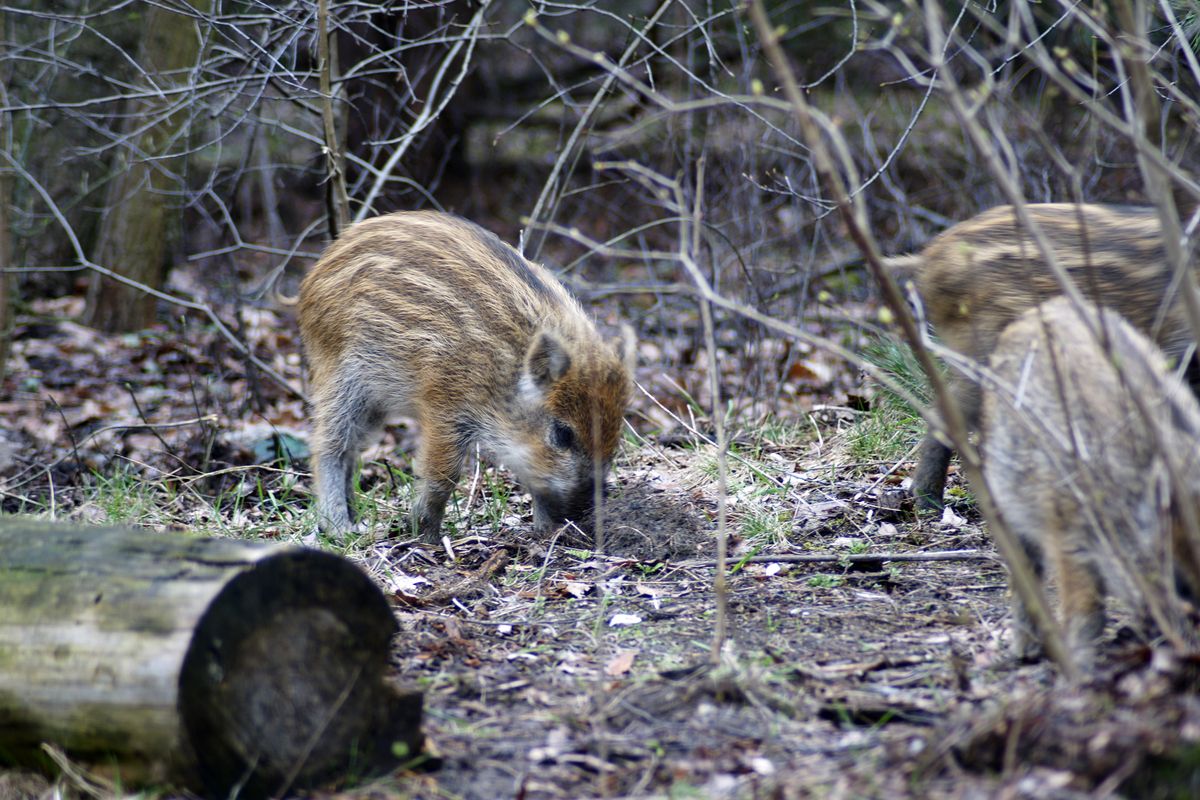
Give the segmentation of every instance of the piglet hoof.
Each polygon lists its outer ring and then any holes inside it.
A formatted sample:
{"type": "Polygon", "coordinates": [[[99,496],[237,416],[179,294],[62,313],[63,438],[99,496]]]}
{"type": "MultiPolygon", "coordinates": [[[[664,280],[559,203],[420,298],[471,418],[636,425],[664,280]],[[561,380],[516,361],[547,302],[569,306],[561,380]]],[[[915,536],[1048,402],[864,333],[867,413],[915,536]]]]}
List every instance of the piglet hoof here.
{"type": "Polygon", "coordinates": [[[931,489],[927,487],[920,487],[914,484],[909,491],[912,501],[914,510],[919,514],[941,513],[945,505],[943,501],[944,493],[944,487],[938,487],[931,489]]]}
{"type": "Polygon", "coordinates": [[[401,538],[414,540],[419,543],[430,545],[440,545],[443,535],[440,515],[435,522],[429,519],[421,519],[411,516],[393,528],[393,535],[401,538]]]}
{"type": "Polygon", "coordinates": [[[344,546],[348,544],[371,544],[377,542],[381,538],[371,525],[365,521],[360,521],[337,526],[326,524],[315,526],[306,538],[316,542],[321,534],[338,546],[344,546]]]}
{"type": "Polygon", "coordinates": [[[1039,637],[1031,631],[1014,627],[1012,634],[1012,642],[1010,653],[1013,660],[1019,664],[1025,664],[1034,663],[1042,659],[1045,655],[1039,637]]]}
{"type": "Polygon", "coordinates": [[[356,539],[365,544],[372,544],[377,543],[386,538],[383,532],[367,523],[366,521],[361,520],[352,524],[343,536],[343,539],[356,539]]]}

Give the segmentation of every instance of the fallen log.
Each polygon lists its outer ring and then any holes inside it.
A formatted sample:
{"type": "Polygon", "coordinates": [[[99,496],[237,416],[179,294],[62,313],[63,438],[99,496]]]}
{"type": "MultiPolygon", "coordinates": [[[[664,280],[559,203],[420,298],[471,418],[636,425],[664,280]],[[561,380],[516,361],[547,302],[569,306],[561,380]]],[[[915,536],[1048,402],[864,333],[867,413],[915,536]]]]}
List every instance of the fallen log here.
{"type": "Polygon", "coordinates": [[[352,563],[334,554],[295,546],[121,528],[90,528],[0,517],[0,760],[22,761],[50,741],[79,759],[115,759],[124,779],[141,773],[149,780],[176,780],[218,797],[275,795],[384,766],[420,750],[421,695],[398,691],[385,676],[389,644],[397,624],[380,590],[352,563]]]}

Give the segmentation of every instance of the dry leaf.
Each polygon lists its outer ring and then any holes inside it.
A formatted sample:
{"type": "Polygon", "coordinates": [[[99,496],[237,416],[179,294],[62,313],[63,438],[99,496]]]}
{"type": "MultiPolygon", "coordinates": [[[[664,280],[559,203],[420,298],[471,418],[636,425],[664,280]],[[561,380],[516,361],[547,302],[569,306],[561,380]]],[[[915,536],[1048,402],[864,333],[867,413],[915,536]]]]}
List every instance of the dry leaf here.
{"type": "Polygon", "coordinates": [[[942,526],[956,529],[960,529],[967,523],[966,519],[958,515],[949,507],[945,507],[940,521],[942,526]]]}
{"type": "Polygon", "coordinates": [[[605,666],[605,672],[608,676],[613,677],[625,674],[630,670],[638,651],[630,650],[622,650],[605,666]]]}
{"type": "Polygon", "coordinates": [[[586,595],[592,588],[590,584],[574,581],[565,581],[560,585],[563,591],[573,597],[580,598],[586,595]]]}

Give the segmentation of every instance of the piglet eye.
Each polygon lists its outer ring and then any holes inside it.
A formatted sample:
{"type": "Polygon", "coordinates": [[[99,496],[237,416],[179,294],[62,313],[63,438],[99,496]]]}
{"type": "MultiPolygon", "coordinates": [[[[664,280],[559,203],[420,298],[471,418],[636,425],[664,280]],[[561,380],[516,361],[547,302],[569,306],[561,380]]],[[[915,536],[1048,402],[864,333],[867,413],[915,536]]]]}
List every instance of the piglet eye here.
{"type": "Polygon", "coordinates": [[[553,447],[564,450],[572,448],[575,444],[575,435],[573,430],[567,425],[556,420],[552,423],[550,440],[553,447]]]}

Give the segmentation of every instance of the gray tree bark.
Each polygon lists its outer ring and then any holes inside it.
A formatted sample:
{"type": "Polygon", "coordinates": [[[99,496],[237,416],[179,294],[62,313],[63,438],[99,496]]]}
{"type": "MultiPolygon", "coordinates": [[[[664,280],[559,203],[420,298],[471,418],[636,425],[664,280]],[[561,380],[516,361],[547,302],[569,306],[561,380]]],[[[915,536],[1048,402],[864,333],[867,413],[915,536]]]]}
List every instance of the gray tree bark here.
{"type": "MultiPolygon", "coordinates": [[[[106,207],[92,261],[155,290],[163,286],[169,239],[179,231],[179,207],[169,192],[180,189],[172,175],[181,171],[183,156],[167,157],[182,149],[177,140],[186,133],[188,98],[170,93],[130,102],[122,130],[128,137],[126,147],[119,151],[106,198],[106,207]]],[[[138,61],[154,85],[167,91],[187,84],[187,73],[200,56],[200,34],[196,20],[189,14],[174,11],[164,5],[146,3],[145,32],[139,48],[138,61]]],[[[156,299],[140,289],[94,273],[89,289],[84,323],[111,332],[143,329],[155,321],[156,299]]],[[[185,0],[196,12],[210,13],[213,0],[185,0]]]]}
{"type": "MultiPolygon", "coordinates": [[[[7,164],[0,163],[0,383],[4,380],[14,324],[13,313],[15,279],[7,270],[13,267],[13,246],[11,228],[12,174],[7,164]]],[[[0,113],[0,147],[10,154],[9,145],[12,139],[12,115],[0,113]]],[[[0,104],[8,105],[8,86],[11,75],[11,64],[0,67],[0,104]]],[[[6,46],[7,39],[6,12],[0,8],[0,51],[6,46]]],[[[0,66],[9,63],[0,52],[0,66]]]]}

